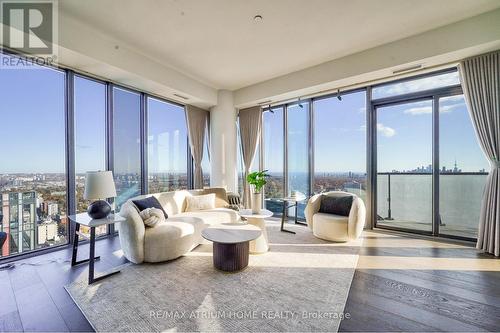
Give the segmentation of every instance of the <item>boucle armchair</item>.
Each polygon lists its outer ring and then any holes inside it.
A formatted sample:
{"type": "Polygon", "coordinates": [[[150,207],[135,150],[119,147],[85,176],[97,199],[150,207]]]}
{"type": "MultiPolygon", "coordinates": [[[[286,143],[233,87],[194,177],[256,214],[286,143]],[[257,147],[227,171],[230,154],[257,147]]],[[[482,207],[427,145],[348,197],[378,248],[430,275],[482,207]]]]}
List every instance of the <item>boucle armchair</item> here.
{"type": "Polygon", "coordinates": [[[310,198],[305,209],[306,220],[309,227],[315,236],[321,239],[338,242],[344,242],[356,239],[361,235],[365,224],[366,214],[365,206],[362,199],[351,193],[339,191],[333,191],[315,195],[310,198]],[[338,215],[320,212],[321,202],[323,196],[339,197],[348,196],[353,196],[352,206],[349,212],[349,216],[338,215]]]}

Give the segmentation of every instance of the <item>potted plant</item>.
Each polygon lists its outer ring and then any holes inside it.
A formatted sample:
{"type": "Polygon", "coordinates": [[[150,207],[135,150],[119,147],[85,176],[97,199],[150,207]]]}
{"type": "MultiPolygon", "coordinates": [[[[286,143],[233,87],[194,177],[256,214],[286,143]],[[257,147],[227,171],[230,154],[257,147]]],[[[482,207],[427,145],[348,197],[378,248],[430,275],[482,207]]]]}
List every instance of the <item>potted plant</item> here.
{"type": "Polygon", "coordinates": [[[266,183],[267,183],[266,178],[270,176],[267,174],[267,170],[262,171],[258,171],[254,172],[248,174],[246,179],[249,184],[253,186],[253,193],[251,202],[252,214],[259,214],[262,206],[261,198],[261,190],[266,183]]]}

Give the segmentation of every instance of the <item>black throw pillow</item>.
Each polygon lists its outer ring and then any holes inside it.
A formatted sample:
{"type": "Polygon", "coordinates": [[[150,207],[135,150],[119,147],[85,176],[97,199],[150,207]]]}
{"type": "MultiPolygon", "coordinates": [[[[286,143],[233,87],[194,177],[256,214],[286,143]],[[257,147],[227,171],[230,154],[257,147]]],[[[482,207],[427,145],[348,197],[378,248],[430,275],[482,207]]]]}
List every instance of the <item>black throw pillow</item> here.
{"type": "Polygon", "coordinates": [[[353,196],[348,196],[350,195],[336,197],[324,195],[321,198],[320,211],[318,212],[323,213],[332,214],[344,216],[349,216],[353,201],[353,196]]]}
{"type": "Polygon", "coordinates": [[[156,197],[153,196],[142,199],[134,200],[132,200],[138,210],[142,211],[147,208],[156,208],[162,210],[166,220],[168,218],[168,214],[165,211],[156,197]]]}

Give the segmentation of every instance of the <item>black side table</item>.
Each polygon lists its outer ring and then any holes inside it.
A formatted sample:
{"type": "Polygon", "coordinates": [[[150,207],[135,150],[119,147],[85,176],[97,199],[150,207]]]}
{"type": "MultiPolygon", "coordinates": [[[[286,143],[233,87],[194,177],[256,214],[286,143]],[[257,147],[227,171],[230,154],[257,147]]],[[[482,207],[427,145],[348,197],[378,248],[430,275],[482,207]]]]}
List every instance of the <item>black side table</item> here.
{"type": "Polygon", "coordinates": [[[95,260],[100,260],[99,256],[95,257],[95,237],[96,239],[95,231],[96,227],[113,224],[125,221],[125,218],[117,214],[111,215],[103,219],[91,219],[86,212],[74,215],[70,215],[69,220],[75,223],[75,230],[72,255],[71,266],[79,265],[88,262],[89,266],[89,270],[88,285],[93,284],[93,283],[120,272],[121,271],[114,271],[110,273],[95,277],[94,266],[95,260]],[[90,245],[89,258],[77,261],[77,256],[79,241],[79,236],[90,240],[89,247],[90,245]],[[82,225],[90,228],[90,239],[87,236],[80,232],[80,225],[82,225]]]}
{"type": "MultiPolygon", "coordinates": [[[[300,196],[298,197],[286,197],[281,199],[283,203],[281,226],[280,231],[289,233],[296,234],[296,232],[290,230],[284,229],[285,219],[286,213],[289,208],[295,207],[294,222],[296,224],[298,224],[297,215],[298,203],[303,201],[307,198],[304,196],[300,196]]],[[[302,224],[304,223],[299,223],[302,224]]]]}

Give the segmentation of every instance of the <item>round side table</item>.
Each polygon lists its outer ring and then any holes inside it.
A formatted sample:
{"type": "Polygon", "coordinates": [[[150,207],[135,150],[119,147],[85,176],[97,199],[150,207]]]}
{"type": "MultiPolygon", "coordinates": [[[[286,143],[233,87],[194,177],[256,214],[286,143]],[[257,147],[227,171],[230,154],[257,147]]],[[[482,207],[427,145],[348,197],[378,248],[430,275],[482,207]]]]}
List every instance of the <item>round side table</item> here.
{"type": "Polygon", "coordinates": [[[265,225],[265,218],[270,218],[274,213],[263,208],[259,214],[253,214],[251,209],[243,209],[239,211],[239,215],[247,219],[248,224],[251,224],[261,229],[262,235],[256,239],[250,242],[250,253],[266,253],[269,249],[268,242],[268,238],[267,231],[265,225]]]}

